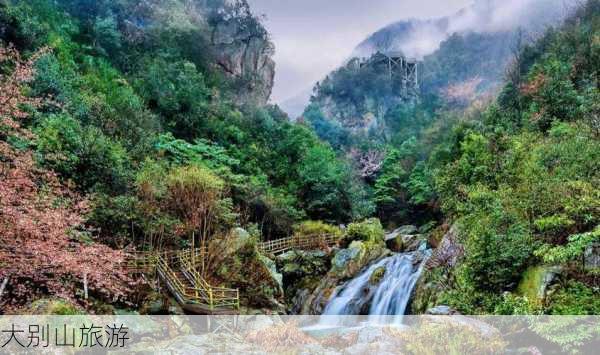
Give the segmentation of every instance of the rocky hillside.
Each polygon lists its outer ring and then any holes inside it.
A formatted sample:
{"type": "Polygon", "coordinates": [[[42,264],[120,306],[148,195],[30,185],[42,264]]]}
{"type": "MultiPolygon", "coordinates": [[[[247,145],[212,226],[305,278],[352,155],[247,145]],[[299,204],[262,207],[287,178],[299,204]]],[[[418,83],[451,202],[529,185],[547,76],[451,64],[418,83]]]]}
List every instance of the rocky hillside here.
{"type": "Polygon", "coordinates": [[[224,72],[236,79],[240,85],[237,90],[243,102],[252,102],[259,105],[265,105],[270,97],[274,82],[275,70],[275,63],[272,59],[274,47],[270,40],[267,32],[250,10],[246,2],[236,5],[234,15],[222,16],[223,8],[229,5],[225,3],[215,8],[209,8],[210,42],[217,65],[222,68],[224,72]]]}
{"type": "MultiPolygon", "coordinates": [[[[295,224],[310,218],[342,223],[371,214],[372,206],[364,198],[363,186],[352,177],[346,164],[307,127],[290,123],[282,111],[267,104],[273,81],[272,45],[266,31],[245,1],[147,0],[94,1],[84,0],[0,0],[0,225],[0,312],[16,311],[47,298],[59,298],[90,312],[108,312],[103,306],[132,308],[143,312],[152,296],[134,287],[121,264],[131,250],[181,250],[234,232],[238,226],[247,229],[254,240],[289,236],[295,224]],[[89,286],[87,298],[80,292],[82,283],[89,286]]],[[[239,258],[238,250],[248,250],[245,261],[233,258],[236,276],[224,269],[213,269],[212,283],[243,289],[242,306],[275,306],[283,296],[277,283],[266,285],[265,298],[254,295],[256,285],[264,285],[273,264],[264,264],[247,244],[230,253],[239,258]]]]}
{"type": "MultiPolygon", "coordinates": [[[[521,46],[535,38],[542,29],[551,24],[555,24],[568,13],[568,7],[562,6],[563,0],[543,1],[532,0],[528,1],[480,1],[451,16],[427,20],[407,20],[392,24],[376,32],[357,46],[352,56],[367,58],[378,52],[401,52],[408,58],[419,60],[420,101],[428,112],[442,107],[463,109],[480,100],[487,100],[497,93],[502,84],[508,66],[521,46]]],[[[332,73],[315,86],[313,95],[303,117],[311,122],[321,137],[336,145],[361,145],[365,140],[383,143],[392,140],[399,126],[411,126],[400,139],[405,139],[419,132],[419,128],[429,124],[428,119],[421,122],[403,122],[403,112],[415,110],[417,100],[408,99],[398,90],[390,89],[384,74],[384,67],[380,73],[369,73],[347,70],[353,65],[351,59],[347,64],[332,73]],[[355,137],[339,143],[339,135],[355,137]]],[[[408,115],[417,119],[420,115],[412,113],[408,115]]]]}
{"type": "Polygon", "coordinates": [[[155,45],[162,32],[170,29],[179,32],[178,37],[170,39],[195,44],[183,49],[192,58],[207,62],[219,70],[233,81],[229,86],[236,95],[235,100],[239,103],[249,103],[265,105],[269,99],[273,85],[275,70],[275,64],[272,58],[274,48],[264,27],[252,12],[246,1],[211,0],[135,1],[100,1],[93,5],[78,0],[60,1],[63,8],[71,14],[90,24],[92,33],[100,35],[96,45],[109,52],[113,49],[110,40],[120,36],[129,45],[140,47],[155,45]]]}

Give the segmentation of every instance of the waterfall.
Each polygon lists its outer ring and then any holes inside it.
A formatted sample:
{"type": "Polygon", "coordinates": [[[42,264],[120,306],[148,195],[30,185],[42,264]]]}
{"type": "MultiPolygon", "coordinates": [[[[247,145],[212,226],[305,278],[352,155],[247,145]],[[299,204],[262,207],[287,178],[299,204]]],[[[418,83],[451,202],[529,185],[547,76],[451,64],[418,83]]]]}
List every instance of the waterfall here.
{"type": "Polygon", "coordinates": [[[369,320],[375,321],[384,316],[396,316],[396,321],[400,322],[404,314],[414,287],[430,254],[430,250],[421,250],[414,252],[396,254],[381,260],[370,266],[356,277],[337,289],[331,297],[322,315],[350,315],[369,314],[369,320]],[[383,276],[375,274],[376,272],[380,274],[385,269],[383,276]]]}

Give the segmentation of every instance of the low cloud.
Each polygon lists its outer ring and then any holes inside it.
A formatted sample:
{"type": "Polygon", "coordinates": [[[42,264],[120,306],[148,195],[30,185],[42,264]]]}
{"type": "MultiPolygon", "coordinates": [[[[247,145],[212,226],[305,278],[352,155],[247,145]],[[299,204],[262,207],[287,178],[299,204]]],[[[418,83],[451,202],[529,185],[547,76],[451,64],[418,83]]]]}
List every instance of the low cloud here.
{"type": "Polygon", "coordinates": [[[377,32],[356,48],[354,56],[368,56],[378,50],[386,50],[401,51],[410,57],[421,58],[432,53],[439,48],[440,43],[454,33],[473,32],[485,33],[506,31],[521,28],[528,32],[540,32],[550,24],[556,23],[561,18],[566,16],[577,0],[478,0],[470,6],[451,16],[436,19],[422,20],[423,19],[406,20],[393,24],[377,32]]]}

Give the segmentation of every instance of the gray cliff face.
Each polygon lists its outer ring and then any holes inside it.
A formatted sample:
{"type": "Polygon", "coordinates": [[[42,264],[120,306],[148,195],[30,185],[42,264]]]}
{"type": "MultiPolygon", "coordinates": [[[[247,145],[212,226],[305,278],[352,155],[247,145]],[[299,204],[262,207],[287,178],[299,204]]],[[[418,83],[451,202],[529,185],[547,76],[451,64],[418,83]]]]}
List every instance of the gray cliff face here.
{"type": "Polygon", "coordinates": [[[124,33],[125,38],[131,42],[143,43],[152,39],[157,33],[166,29],[178,33],[194,46],[202,49],[197,51],[196,55],[202,55],[207,62],[221,72],[232,81],[230,86],[235,95],[232,99],[238,104],[242,105],[247,103],[265,105],[269,100],[274,82],[275,64],[273,60],[274,46],[259,18],[254,15],[246,2],[237,0],[179,0],[168,3],[156,0],[141,3],[130,13],[120,19],[119,27],[124,33]]]}
{"type": "Polygon", "coordinates": [[[274,47],[264,32],[256,32],[238,21],[223,21],[217,23],[212,30],[211,43],[214,50],[217,65],[228,75],[242,84],[238,91],[239,104],[251,102],[261,105],[265,105],[270,97],[274,81],[275,71],[275,62],[271,59],[274,52],[274,47]]]}

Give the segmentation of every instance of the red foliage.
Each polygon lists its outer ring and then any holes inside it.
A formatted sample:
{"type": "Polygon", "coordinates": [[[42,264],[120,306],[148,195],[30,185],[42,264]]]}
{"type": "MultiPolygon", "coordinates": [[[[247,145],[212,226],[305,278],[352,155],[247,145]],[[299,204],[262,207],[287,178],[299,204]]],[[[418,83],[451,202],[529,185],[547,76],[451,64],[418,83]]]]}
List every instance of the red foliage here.
{"type": "Polygon", "coordinates": [[[5,48],[0,45],[0,65],[10,64],[10,73],[0,75],[0,284],[8,276],[9,282],[0,302],[0,310],[9,310],[24,304],[40,294],[51,295],[75,301],[76,291],[82,287],[83,278],[86,273],[91,294],[116,301],[126,295],[128,279],[124,269],[120,264],[124,258],[123,253],[93,242],[85,243],[78,238],[84,231],[82,224],[87,205],[87,201],[61,184],[55,173],[36,167],[31,150],[17,150],[7,143],[6,137],[34,138],[33,134],[18,123],[28,115],[22,109],[24,104],[34,108],[42,104],[42,100],[28,97],[23,94],[24,85],[34,77],[33,63],[45,50],[39,52],[28,60],[23,60],[17,51],[11,47],[5,48]]]}
{"type": "Polygon", "coordinates": [[[521,88],[521,93],[526,96],[530,96],[535,97],[538,93],[540,89],[544,86],[547,80],[544,74],[543,73],[539,73],[529,82],[522,85],[521,88]]]}

